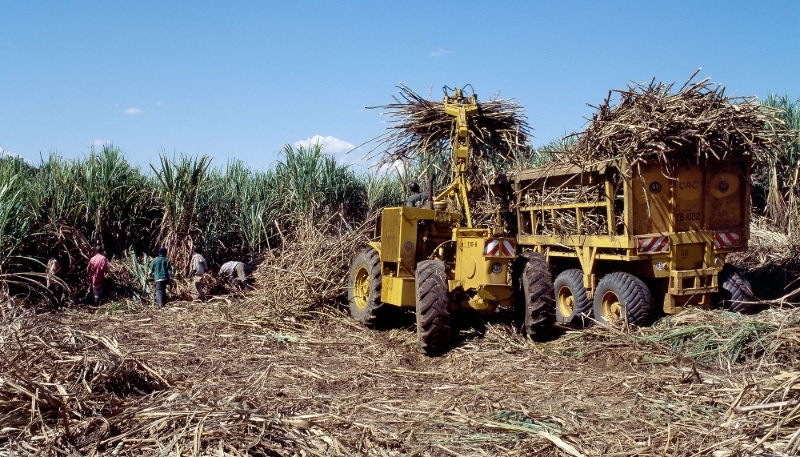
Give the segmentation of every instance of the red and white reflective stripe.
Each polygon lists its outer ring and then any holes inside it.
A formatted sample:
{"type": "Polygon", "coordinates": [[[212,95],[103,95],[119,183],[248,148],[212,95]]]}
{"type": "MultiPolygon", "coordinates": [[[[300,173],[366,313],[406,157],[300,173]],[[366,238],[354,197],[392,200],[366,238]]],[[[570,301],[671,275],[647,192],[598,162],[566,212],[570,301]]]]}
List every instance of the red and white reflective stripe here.
{"type": "Polygon", "coordinates": [[[722,231],[715,233],[715,247],[720,248],[733,247],[737,247],[742,245],[742,239],[740,231],[722,231]]]}
{"type": "Polygon", "coordinates": [[[503,239],[489,239],[485,241],[484,255],[489,256],[506,256],[510,257],[515,255],[515,243],[513,240],[503,239]]]}
{"type": "Polygon", "coordinates": [[[502,252],[503,250],[505,256],[515,256],[515,241],[511,240],[504,239],[502,243],[502,252]]]}
{"type": "Polygon", "coordinates": [[[496,255],[499,250],[499,240],[493,239],[488,239],[485,243],[484,255],[492,256],[496,255]]]}
{"type": "Polygon", "coordinates": [[[656,253],[665,252],[669,251],[669,236],[660,236],[662,237],[642,238],[638,238],[638,253],[656,253]]]}

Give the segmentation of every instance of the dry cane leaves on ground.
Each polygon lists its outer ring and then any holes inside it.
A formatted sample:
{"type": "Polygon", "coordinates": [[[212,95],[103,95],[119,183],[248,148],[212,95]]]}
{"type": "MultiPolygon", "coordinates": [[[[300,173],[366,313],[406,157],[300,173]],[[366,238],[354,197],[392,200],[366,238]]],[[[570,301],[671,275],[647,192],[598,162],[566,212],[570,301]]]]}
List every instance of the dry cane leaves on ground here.
{"type": "Polygon", "coordinates": [[[21,314],[18,308],[4,308],[2,335],[3,354],[0,408],[5,454],[74,455],[712,455],[793,454],[800,448],[800,370],[796,358],[800,333],[797,310],[771,310],[750,318],[722,312],[691,311],[634,332],[599,327],[566,332],[551,342],[533,343],[515,334],[501,318],[489,321],[464,319],[454,349],[438,359],[419,355],[411,315],[399,316],[396,327],[381,331],[365,330],[333,307],[304,313],[292,303],[264,307],[258,293],[239,300],[216,299],[204,304],[177,302],[162,310],[138,309],[127,314],[71,310],[56,314],[21,314]]]}

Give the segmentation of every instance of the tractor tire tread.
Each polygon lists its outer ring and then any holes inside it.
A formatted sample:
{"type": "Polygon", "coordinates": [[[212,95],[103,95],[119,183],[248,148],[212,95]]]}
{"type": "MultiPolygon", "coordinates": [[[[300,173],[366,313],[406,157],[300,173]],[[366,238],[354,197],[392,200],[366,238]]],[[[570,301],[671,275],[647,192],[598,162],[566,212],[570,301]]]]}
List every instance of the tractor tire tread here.
{"type": "Polygon", "coordinates": [[[759,306],[755,303],[757,300],[754,295],[752,289],[752,285],[742,271],[735,267],[726,265],[720,277],[720,292],[723,308],[735,313],[746,314],[753,314],[759,310],[759,306]]]}
{"type": "Polygon", "coordinates": [[[560,310],[556,305],[556,318],[559,323],[574,326],[581,324],[581,315],[591,315],[593,306],[583,283],[583,272],[581,269],[573,268],[561,272],[556,278],[554,284],[554,292],[557,300],[558,298],[558,291],[565,286],[569,288],[575,301],[572,314],[568,316],[561,315],[560,310]]]}
{"type": "Polygon", "coordinates": [[[369,247],[364,250],[356,257],[351,268],[350,275],[350,283],[348,300],[351,313],[364,326],[368,328],[373,328],[380,323],[386,309],[387,305],[381,302],[382,280],[380,257],[379,253],[373,248],[369,247]],[[370,289],[366,309],[360,310],[354,305],[353,288],[354,276],[360,262],[363,262],[366,267],[370,276],[370,289]]]}
{"type": "Polygon", "coordinates": [[[519,280],[519,290],[521,297],[517,304],[518,326],[528,335],[538,339],[545,338],[552,333],[555,321],[555,298],[553,288],[552,275],[548,264],[543,254],[529,251],[518,257],[518,262],[515,269],[519,280]]]}
{"type": "Polygon", "coordinates": [[[446,270],[443,262],[438,260],[428,260],[418,263],[416,274],[416,305],[418,344],[423,353],[430,356],[438,355],[446,351],[449,347],[451,335],[451,317],[449,309],[449,295],[446,270]]]}
{"type": "Polygon", "coordinates": [[[646,326],[651,324],[655,316],[652,294],[646,285],[642,280],[631,274],[623,272],[614,272],[603,277],[599,283],[595,292],[594,314],[596,319],[603,320],[599,303],[607,289],[615,292],[625,306],[628,324],[639,326],[646,326]]]}

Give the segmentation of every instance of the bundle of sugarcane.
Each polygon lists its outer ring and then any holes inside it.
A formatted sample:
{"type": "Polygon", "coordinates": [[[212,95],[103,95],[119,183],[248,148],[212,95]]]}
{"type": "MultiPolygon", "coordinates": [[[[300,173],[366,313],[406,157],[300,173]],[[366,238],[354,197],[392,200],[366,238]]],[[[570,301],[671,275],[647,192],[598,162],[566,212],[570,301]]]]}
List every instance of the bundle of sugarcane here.
{"type": "Polygon", "coordinates": [[[526,206],[551,205],[567,202],[584,203],[590,202],[595,203],[605,200],[605,191],[602,183],[597,184],[572,186],[561,186],[553,188],[537,188],[525,189],[522,201],[526,206]]]}
{"type": "MultiPolygon", "coordinates": [[[[399,96],[393,96],[395,103],[370,108],[380,108],[390,117],[389,126],[385,134],[377,138],[376,145],[368,155],[380,156],[379,164],[390,164],[424,159],[429,163],[442,164],[436,172],[450,173],[452,164],[450,158],[451,150],[450,143],[455,135],[455,117],[446,113],[444,101],[427,100],[401,83],[399,96]]],[[[485,102],[478,102],[478,113],[466,119],[472,134],[470,148],[471,171],[484,170],[487,163],[494,164],[500,161],[510,161],[528,142],[531,129],[519,101],[496,98],[485,102]]]]}
{"type": "Polygon", "coordinates": [[[335,234],[334,218],[318,223],[310,220],[296,225],[283,241],[281,248],[266,252],[263,261],[259,263],[252,274],[255,292],[267,306],[280,308],[284,311],[297,309],[308,310],[316,308],[322,304],[334,304],[346,297],[348,288],[349,268],[360,247],[365,246],[369,238],[369,229],[375,226],[375,220],[371,218],[364,223],[349,230],[335,234]]]}
{"type": "Polygon", "coordinates": [[[666,84],[652,80],[646,84],[630,83],[627,90],[614,90],[597,109],[588,127],[569,150],[561,154],[561,160],[583,165],[610,159],[625,158],[632,164],[644,159],[657,159],[663,163],[670,163],[676,156],[689,157],[698,161],[710,158],[723,159],[750,154],[757,160],[765,160],[779,149],[780,134],[774,129],[782,123],[776,116],[777,111],[757,104],[754,97],[727,97],[723,86],[710,82],[708,78],[696,83],[691,82],[697,72],[677,92],[673,92],[674,83],[666,84]],[[618,101],[614,106],[612,99],[618,101]]]}

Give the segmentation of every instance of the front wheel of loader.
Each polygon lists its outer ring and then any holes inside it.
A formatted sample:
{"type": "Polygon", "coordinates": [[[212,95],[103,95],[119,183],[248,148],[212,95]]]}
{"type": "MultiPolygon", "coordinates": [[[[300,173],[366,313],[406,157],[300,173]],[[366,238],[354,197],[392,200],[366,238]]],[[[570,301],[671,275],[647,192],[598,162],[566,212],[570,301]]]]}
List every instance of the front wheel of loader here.
{"type": "Polygon", "coordinates": [[[515,307],[515,314],[517,318],[517,325],[523,332],[536,339],[542,339],[548,337],[552,332],[555,321],[555,312],[554,293],[552,275],[544,254],[528,251],[519,256],[516,261],[515,270],[516,281],[518,285],[517,291],[520,295],[515,307]]]}
{"type": "Polygon", "coordinates": [[[444,262],[437,260],[427,260],[418,263],[416,273],[416,317],[418,340],[419,346],[423,353],[430,356],[439,355],[448,349],[451,337],[451,317],[449,309],[449,300],[447,276],[444,262]]]}
{"type": "Polygon", "coordinates": [[[743,314],[753,314],[759,311],[759,307],[756,303],[756,299],[753,293],[751,284],[742,271],[731,265],[725,265],[719,277],[720,288],[716,298],[716,302],[721,302],[723,309],[743,314]]]}
{"type": "Polygon", "coordinates": [[[380,258],[378,252],[372,248],[367,248],[356,257],[350,269],[348,293],[348,302],[351,315],[365,326],[373,328],[379,320],[385,305],[381,301],[382,278],[381,273],[380,258]]]}
{"type": "Polygon", "coordinates": [[[595,290],[593,306],[594,317],[598,322],[611,324],[623,322],[638,326],[645,326],[650,324],[655,313],[652,294],[648,288],[642,280],[628,273],[622,272],[615,272],[607,275],[599,281],[595,290]]]}
{"type": "Polygon", "coordinates": [[[579,269],[569,269],[560,273],[556,278],[554,284],[556,307],[556,321],[562,324],[573,326],[583,326],[583,315],[590,315],[592,311],[592,302],[589,298],[583,282],[583,271],[579,269]]]}

